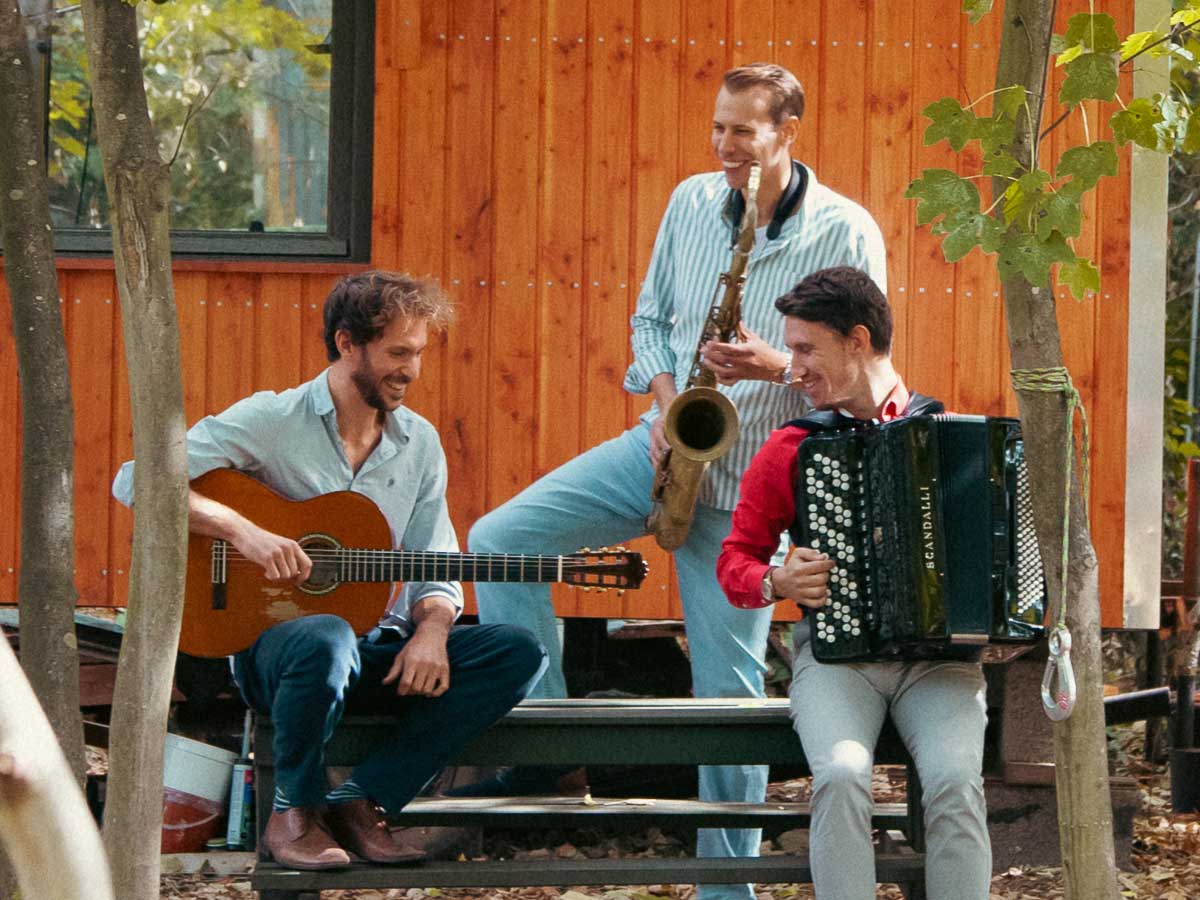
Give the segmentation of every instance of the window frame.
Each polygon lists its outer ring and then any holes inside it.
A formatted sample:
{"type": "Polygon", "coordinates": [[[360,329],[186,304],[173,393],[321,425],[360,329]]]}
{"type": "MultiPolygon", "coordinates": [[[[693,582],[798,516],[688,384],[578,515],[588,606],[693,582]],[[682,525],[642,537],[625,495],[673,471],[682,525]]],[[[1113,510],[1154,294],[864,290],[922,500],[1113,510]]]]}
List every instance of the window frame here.
{"type": "MultiPolygon", "coordinates": [[[[257,232],[226,230],[171,230],[172,255],[178,258],[334,262],[369,262],[372,206],[374,109],[375,0],[333,0],[332,42],[334,49],[331,72],[328,218],[326,232],[257,232]],[[333,173],[349,173],[335,179],[333,173]]],[[[54,228],[56,255],[76,258],[113,254],[111,229],[54,228]]],[[[42,64],[49,68],[49,53],[42,64]]],[[[48,136],[49,118],[43,123],[48,136]]]]}

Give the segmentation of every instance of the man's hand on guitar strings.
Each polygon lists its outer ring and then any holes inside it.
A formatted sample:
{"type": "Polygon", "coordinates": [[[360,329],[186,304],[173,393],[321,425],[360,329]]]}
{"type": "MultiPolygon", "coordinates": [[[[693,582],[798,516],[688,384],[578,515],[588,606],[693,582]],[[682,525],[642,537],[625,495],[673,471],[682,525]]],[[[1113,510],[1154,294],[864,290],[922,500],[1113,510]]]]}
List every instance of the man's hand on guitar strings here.
{"type": "Polygon", "coordinates": [[[261,528],[247,520],[245,528],[234,543],[235,547],[247,558],[261,566],[268,581],[285,581],[299,585],[307,581],[312,569],[312,561],[297,542],[261,528]]]}
{"type": "Polygon", "coordinates": [[[829,573],[835,566],[834,561],[826,554],[810,548],[797,546],[792,549],[784,565],[776,568],[772,574],[773,586],[776,594],[793,600],[804,607],[815,609],[827,604],[829,597],[829,573]]]}
{"type": "Polygon", "coordinates": [[[450,684],[450,670],[444,634],[435,629],[418,629],[406,645],[397,655],[390,670],[383,680],[384,684],[396,683],[397,694],[401,696],[416,696],[437,697],[445,693],[450,684]]]}

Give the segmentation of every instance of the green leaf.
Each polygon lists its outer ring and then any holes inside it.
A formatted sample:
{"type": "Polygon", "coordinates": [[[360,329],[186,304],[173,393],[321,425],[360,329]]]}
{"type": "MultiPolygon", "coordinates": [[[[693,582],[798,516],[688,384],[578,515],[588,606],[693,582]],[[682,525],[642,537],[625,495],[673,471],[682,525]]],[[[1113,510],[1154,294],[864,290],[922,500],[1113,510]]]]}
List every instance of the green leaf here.
{"type": "Polygon", "coordinates": [[[1197,23],[1200,19],[1200,11],[1193,7],[1175,12],[1171,17],[1170,21],[1172,25],[1180,25],[1188,27],[1197,23]]]}
{"type": "Polygon", "coordinates": [[[1063,66],[1080,57],[1084,52],[1082,45],[1074,45],[1063,51],[1057,55],[1055,65],[1059,67],[1063,66]]]}
{"type": "Polygon", "coordinates": [[[1059,99],[1064,105],[1073,106],[1086,99],[1097,99],[1110,101],[1115,98],[1118,85],[1118,76],[1115,56],[1089,51],[1066,65],[1066,76],[1061,89],[1059,99]]]}
{"type": "Polygon", "coordinates": [[[939,216],[963,212],[974,212],[979,210],[980,196],[977,188],[972,182],[951,171],[943,169],[928,169],[923,171],[922,178],[912,181],[904,196],[909,199],[917,199],[916,221],[918,225],[930,223],[939,216]]]}
{"type": "Polygon", "coordinates": [[[1178,100],[1171,96],[1155,95],[1163,121],[1155,127],[1159,137],[1159,147],[1165,152],[1173,152],[1178,144],[1182,144],[1186,138],[1191,113],[1190,109],[1178,100]]]}
{"type": "Polygon", "coordinates": [[[72,136],[55,132],[52,136],[53,142],[65,152],[77,158],[82,159],[86,153],[86,149],[83,143],[72,136]]]}
{"type": "Polygon", "coordinates": [[[963,0],[962,9],[964,13],[968,16],[971,24],[976,24],[992,10],[994,0],[963,0]]]}
{"type": "Polygon", "coordinates": [[[978,118],[975,114],[963,108],[958,101],[947,97],[930,104],[922,110],[922,114],[932,122],[925,130],[924,143],[928,146],[945,139],[956,152],[962,150],[965,145],[976,136],[978,118]]]}
{"type": "Polygon", "coordinates": [[[1063,190],[1058,192],[1047,194],[1036,214],[1036,236],[1042,240],[1048,240],[1054,231],[1058,231],[1065,237],[1077,237],[1081,231],[1082,211],[1081,196],[1075,191],[1063,190]]]}
{"type": "Polygon", "coordinates": [[[1050,43],[1049,54],[1056,56],[1062,54],[1067,48],[1063,35],[1056,34],[1052,34],[1050,43]]]}
{"type": "Polygon", "coordinates": [[[1129,102],[1126,109],[1114,113],[1109,122],[1116,142],[1122,144],[1131,141],[1146,148],[1155,150],[1159,149],[1159,133],[1157,129],[1164,119],[1156,103],[1148,98],[1138,98],[1129,102]]]}
{"type": "Polygon", "coordinates": [[[1083,299],[1089,291],[1098,292],[1100,288],[1100,274],[1098,269],[1090,260],[1079,257],[1070,262],[1061,264],[1057,273],[1057,279],[1061,284],[1065,284],[1076,299],[1083,299]]]}
{"type": "Polygon", "coordinates": [[[1011,224],[1019,218],[1023,220],[1036,211],[1041,202],[1042,187],[1051,180],[1049,174],[1042,170],[1037,170],[1025,174],[1009,185],[1005,192],[1004,215],[1006,224],[1011,224]]]}
{"type": "Polygon", "coordinates": [[[1101,177],[1118,175],[1118,159],[1115,144],[1107,141],[1098,141],[1085,146],[1073,147],[1063,152],[1055,173],[1056,179],[1071,177],[1079,187],[1086,190],[1094,187],[1101,177]]]}
{"type": "Polygon", "coordinates": [[[993,117],[979,119],[976,125],[976,136],[980,139],[985,155],[997,149],[1003,149],[1009,147],[1015,139],[1015,122],[1010,118],[993,117]]]}
{"type": "Polygon", "coordinates": [[[1007,177],[1020,168],[1020,163],[1006,150],[999,148],[984,155],[982,173],[987,176],[1007,177]]]}
{"type": "Polygon", "coordinates": [[[1002,280],[1007,281],[1019,276],[1034,286],[1045,287],[1049,285],[1051,267],[1057,263],[1066,263],[1074,260],[1075,256],[1063,237],[1055,232],[1046,242],[1027,232],[1017,232],[1006,239],[999,251],[998,271],[1002,280]]]}
{"type": "Polygon", "coordinates": [[[1185,136],[1182,146],[1183,152],[1187,154],[1193,154],[1200,151],[1200,117],[1194,114],[1189,117],[1185,136]]]}
{"type": "Polygon", "coordinates": [[[1147,46],[1162,38],[1163,34],[1157,31],[1144,31],[1131,34],[1123,41],[1120,50],[1120,60],[1123,62],[1144,51],[1147,46]]]}
{"type": "Polygon", "coordinates": [[[942,243],[942,248],[946,261],[951,263],[956,262],[966,256],[975,246],[980,245],[985,252],[996,252],[999,248],[1005,233],[1004,226],[995,218],[980,212],[973,213],[959,213],[945,219],[942,224],[946,235],[942,243]]]}
{"type": "Polygon", "coordinates": [[[1098,14],[1081,13],[1070,17],[1064,39],[1067,46],[1081,45],[1088,50],[1099,53],[1111,53],[1117,51],[1121,45],[1115,26],[1114,20],[1110,15],[1102,13],[1098,14]]]}
{"type": "Polygon", "coordinates": [[[1021,85],[1012,85],[996,92],[993,101],[993,118],[998,119],[1002,118],[1015,119],[1017,112],[1021,110],[1025,103],[1026,89],[1021,85]]]}

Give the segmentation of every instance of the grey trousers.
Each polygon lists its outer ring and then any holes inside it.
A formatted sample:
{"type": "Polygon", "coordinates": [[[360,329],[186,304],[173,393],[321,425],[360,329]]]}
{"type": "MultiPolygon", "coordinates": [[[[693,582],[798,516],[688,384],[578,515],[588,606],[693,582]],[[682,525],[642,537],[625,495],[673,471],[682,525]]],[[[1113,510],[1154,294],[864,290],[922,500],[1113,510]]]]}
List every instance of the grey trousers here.
{"type": "Polygon", "coordinates": [[[927,839],[926,885],[928,900],[988,900],[992,860],[981,771],[986,711],[984,680],[978,663],[946,662],[824,664],[812,659],[807,622],[795,626],[795,663],[790,695],[791,715],[813,774],[812,819],[809,850],[818,900],[870,900],[877,895],[871,831],[873,753],[882,726],[889,713],[912,756],[922,783],[927,839]]]}

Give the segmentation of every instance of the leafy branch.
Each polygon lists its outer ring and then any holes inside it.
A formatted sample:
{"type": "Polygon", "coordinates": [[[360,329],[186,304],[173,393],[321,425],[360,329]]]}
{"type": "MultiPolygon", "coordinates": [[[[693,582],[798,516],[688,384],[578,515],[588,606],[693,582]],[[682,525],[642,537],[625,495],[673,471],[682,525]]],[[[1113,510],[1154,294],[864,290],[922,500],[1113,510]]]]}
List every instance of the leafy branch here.
{"type": "MultiPolygon", "coordinates": [[[[1143,31],[1121,38],[1111,15],[1092,12],[1071,16],[1064,35],[1056,35],[1051,49],[1065,73],[1057,100],[1064,108],[1031,147],[1028,161],[1015,158],[1011,151],[1019,112],[1031,109],[1025,87],[1016,85],[993,92],[992,115],[982,116],[948,96],[928,105],[921,113],[930,121],[923,136],[926,146],[945,140],[956,154],[978,141],[982,160],[980,173],[1007,185],[986,210],[973,180],[946,169],[929,169],[910,184],[905,197],[917,200],[917,225],[929,225],[933,234],[942,235],[942,251],[948,262],[957,262],[977,247],[984,253],[996,254],[1002,280],[1019,275],[1035,286],[1049,287],[1052,271],[1077,299],[1100,289],[1099,271],[1091,261],[1076,255],[1071,242],[1081,233],[1084,197],[1104,177],[1118,174],[1118,149],[1130,143],[1164,153],[1200,151],[1200,118],[1193,118],[1190,106],[1169,92],[1125,101],[1118,95],[1120,70],[1141,55],[1170,56],[1175,63],[1195,72],[1200,53],[1196,32],[1200,22],[1200,0],[1189,0],[1169,18],[1164,30],[1143,31]],[[1038,165],[1038,146],[1077,109],[1084,115],[1085,143],[1064,150],[1053,175],[1038,165]],[[1082,105],[1088,100],[1119,105],[1107,121],[1113,140],[1092,140],[1082,105]]],[[[992,0],[963,0],[963,10],[975,24],[992,9],[992,0]]]]}

